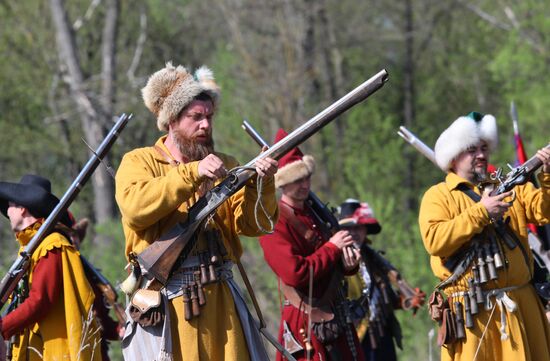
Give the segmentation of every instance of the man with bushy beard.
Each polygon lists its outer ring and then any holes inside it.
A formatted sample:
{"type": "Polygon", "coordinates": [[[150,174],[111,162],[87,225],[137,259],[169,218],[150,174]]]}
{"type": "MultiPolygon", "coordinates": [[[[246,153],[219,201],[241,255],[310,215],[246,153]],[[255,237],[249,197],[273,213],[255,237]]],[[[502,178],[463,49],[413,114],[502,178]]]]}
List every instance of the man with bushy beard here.
{"type": "MultiPolygon", "coordinates": [[[[276,222],[278,214],[273,177],[277,170],[277,162],[269,158],[255,162],[256,170],[260,178],[253,177],[245,186],[221,205],[210,219],[195,233],[198,240],[190,255],[178,263],[162,293],[162,297],[169,300],[165,318],[159,327],[144,327],[132,322],[127,326],[123,344],[125,360],[268,360],[267,356],[255,324],[232,277],[232,265],[238,261],[243,251],[238,235],[255,237],[270,229],[270,222],[276,222]],[[255,211],[255,204],[259,196],[266,213],[255,211]]],[[[158,128],[168,133],[160,138],[154,146],[136,149],[125,155],[116,175],[116,198],[121,212],[126,241],[126,255],[138,254],[173,227],[178,222],[185,222],[189,208],[209,189],[227,175],[227,171],[239,165],[233,157],[215,151],[212,136],[213,117],[217,109],[220,92],[209,69],[201,67],[193,75],[181,66],[175,67],[168,63],[166,67],[153,74],[142,91],[145,104],[156,117],[158,128]]]]}
{"type": "Polygon", "coordinates": [[[514,187],[515,198],[511,191],[493,197],[488,193],[487,170],[490,153],[495,150],[497,143],[496,119],[492,116],[473,112],[455,120],[440,136],[435,145],[435,158],[440,168],[448,173],[444,181],[428,189],[422,200],[419,217],[420,230],[426,249],[430,255],[433,273],[442,281],[437,287],[439,294],[434,293],[430,299],[432,318],[440,322],[439,342],[445,346],[441,349],[441,360],[500,360],[550,360],[550,329],[540,300],[531,282],[533,274],[533,258],[527,239],[527,223],[544,224],[550,222],[550,150],[542,148],[536,155],[544,163],[538,177],[541,187],[537,189],[530,183],[514,187]],[[446,308],[442,295],[446,296],[448,303],[446,308]]]}

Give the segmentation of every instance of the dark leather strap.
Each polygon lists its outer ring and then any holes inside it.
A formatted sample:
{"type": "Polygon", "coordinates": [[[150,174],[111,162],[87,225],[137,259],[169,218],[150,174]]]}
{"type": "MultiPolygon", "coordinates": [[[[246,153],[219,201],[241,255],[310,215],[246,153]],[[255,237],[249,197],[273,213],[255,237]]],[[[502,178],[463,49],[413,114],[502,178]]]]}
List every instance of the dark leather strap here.
{"type": "Polygon", "coordinates": [[[181,163],[171,157],[160,147],[156,145],[153,146],[153,147],[169,164],[174,167],[178,166],[181,163]]]}

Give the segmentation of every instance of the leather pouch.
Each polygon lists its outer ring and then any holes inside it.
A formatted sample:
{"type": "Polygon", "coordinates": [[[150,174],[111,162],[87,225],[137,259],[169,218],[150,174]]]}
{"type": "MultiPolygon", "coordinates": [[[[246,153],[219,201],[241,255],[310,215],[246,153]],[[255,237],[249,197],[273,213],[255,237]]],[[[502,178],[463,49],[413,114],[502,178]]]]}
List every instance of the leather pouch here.
{"type": "Polygon", "coordinates": [[[161,293],[159,291],[143,289],[138,289],[131,298],[129,312],[132,319],[143,327],[154,326],[163,321],[164,317],[161,293]]]}
{"type": "Polygon", "coordinates": [[[432,320],[441,324],[443,317],[443,310],[449,305],[445,301],[443,296],[440,292],[436,290],[430,295],[428,305],[428,310],[432,320]]]}
{"type": "Polygon", "coordinates": [[[445,308],[443,311],[442,323],[441,323],[438,334],[438,345],[440,346],[444,345],[449,345],[456,341],[456,327],[455,318],[450,308],[445,308]]]}

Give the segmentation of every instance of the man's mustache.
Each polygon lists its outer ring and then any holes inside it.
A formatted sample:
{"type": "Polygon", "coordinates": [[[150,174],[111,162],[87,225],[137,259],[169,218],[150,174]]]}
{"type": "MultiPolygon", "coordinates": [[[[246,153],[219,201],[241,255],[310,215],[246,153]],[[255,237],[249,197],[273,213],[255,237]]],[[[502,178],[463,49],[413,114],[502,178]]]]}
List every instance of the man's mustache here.
{"type": "Polygon", "coordinates": [[[209,132],[203,131],[199,131],[192,136],[192,137],[195,141],[198,137],[206,137],[209,141],[211,138],[211,133],[209,132]]]}

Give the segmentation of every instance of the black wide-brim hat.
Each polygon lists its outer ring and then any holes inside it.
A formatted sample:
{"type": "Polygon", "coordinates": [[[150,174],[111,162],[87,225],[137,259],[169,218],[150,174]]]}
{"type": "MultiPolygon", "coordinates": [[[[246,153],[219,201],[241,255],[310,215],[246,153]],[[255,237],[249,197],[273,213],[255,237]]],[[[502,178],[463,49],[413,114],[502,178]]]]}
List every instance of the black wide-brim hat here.
{"type": "MultiPolygon", "coordinates": [[[[59,203],[59,199],[51,193],[51,184],[49,180],[38,175],[27,174],[22,177],[19,183],[4,182],[0,182],[0,210],[4,216],[8,218],[7,211],[10,202],[25,207],[35,218],[47,218],[57,205],[59,203]]],[[[73,223],[65,210],[59,221],[70,227],[73,223]]]]}
{"type": "Polygon", "coordinates": [[[359,201],[354,199],[348,199],[340,205],[339,220],[339,225],[342,227],[349,227],[357,225],[363,225],[367,227],[367,233],[371,235],[377,234],[381,232],[382,228],[378,221],[374,216],[373,212],[368,203],[359,201]]]}

